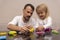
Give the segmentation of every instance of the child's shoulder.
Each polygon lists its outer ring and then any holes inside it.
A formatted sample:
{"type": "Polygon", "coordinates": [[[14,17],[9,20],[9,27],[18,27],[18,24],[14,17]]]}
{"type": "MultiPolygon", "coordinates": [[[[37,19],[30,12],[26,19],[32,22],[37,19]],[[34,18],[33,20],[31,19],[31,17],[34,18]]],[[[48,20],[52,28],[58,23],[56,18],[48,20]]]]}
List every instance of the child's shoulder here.
{"type": "Polygon", "coordinates": [[[48,16],[47,19],[52,19],[52,17],[50,16],[48,16]]]}
{"type": "Polygon", "coordinates": [[[53,18],[50,16],[48,16],[48,18],[53,18]]]}

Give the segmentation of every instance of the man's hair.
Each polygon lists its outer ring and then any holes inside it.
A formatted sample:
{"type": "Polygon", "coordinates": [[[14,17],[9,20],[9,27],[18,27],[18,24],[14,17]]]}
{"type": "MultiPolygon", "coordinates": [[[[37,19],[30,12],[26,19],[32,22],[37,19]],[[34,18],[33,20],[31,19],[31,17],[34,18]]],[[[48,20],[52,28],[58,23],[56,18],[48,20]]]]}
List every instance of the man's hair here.
{"type": "Polygon", "coordinates": [[[30,6],[34,12],[34,6],[31,4],[26,4],[24,7],[25,10],[27,6],[30,6]]]}

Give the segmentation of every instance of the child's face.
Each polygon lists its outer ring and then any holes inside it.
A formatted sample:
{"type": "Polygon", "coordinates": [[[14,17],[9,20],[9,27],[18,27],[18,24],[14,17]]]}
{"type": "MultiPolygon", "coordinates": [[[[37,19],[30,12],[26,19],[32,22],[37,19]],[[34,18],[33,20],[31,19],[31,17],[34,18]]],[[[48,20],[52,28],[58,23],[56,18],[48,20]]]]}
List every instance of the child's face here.
{"type": "Polygon", "coordinates": [[[43,10],[39,8],[38,10],[37,8],[37,13],[40,19],[44,19],[46,16],[46,12],[43,10]]]}

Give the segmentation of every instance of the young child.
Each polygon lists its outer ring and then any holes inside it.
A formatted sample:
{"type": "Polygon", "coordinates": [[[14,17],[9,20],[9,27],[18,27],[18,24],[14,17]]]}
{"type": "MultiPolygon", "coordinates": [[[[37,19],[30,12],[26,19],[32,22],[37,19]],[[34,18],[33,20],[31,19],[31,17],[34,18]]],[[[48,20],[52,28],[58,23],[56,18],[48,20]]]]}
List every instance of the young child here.
{"type": "Polygon", "coordinates": [[[52,19],[49,15],[48,8],[45,4],[41,4],[37,6],[36,10],[38,17],[37,21],[38,23],[38,27],[35,29],[38,30],[42,31],[47,28],[51,28],[52,26],[52,19]]]}

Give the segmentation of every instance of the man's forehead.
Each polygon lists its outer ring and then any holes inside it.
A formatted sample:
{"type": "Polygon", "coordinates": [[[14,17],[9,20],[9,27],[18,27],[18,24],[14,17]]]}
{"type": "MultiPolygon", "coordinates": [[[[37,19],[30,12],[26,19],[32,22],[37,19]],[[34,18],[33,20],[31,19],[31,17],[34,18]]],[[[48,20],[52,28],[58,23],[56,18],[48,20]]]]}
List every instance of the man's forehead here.
{"type": "Polygon", "coordinates": [[[32,12],[32,9],[29,5],[28,7],[27,5],[26,10],[31,10],[32,12]]]}

